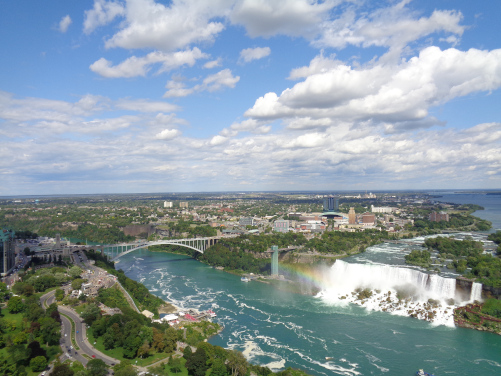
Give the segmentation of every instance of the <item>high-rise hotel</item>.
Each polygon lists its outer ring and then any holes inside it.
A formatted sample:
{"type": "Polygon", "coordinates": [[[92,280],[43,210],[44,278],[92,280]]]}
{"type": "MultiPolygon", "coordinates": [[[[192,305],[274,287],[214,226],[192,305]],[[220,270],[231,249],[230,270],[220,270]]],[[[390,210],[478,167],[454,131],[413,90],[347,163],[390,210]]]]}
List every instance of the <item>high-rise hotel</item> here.
{"type": "Polygon", "coordinates": [[[6,276],[9,271],[14,267],[15,263],[15,232],[11,230],[3,229],[0,232],[0,276],[6,276]]]}

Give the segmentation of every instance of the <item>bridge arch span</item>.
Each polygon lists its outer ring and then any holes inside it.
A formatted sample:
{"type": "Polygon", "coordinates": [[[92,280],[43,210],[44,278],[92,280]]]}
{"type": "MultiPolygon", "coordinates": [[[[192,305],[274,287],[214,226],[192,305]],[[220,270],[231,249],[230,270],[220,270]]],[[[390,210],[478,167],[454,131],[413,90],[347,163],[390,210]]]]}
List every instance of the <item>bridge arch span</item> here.
{"type": "MultiPolygon", "coordinates": [[[[138,244],[120,245],[116,245],[119,247],[127,247],[131,246],[133,247],[122,252],[118,252],[118,254],[111,258],[112,261],[116,260],[122,256],[129,253],[133,252],[133,251],[155,245],[175,245],[180,246],[191,249],[195,251],[203,254],[206,249],[210,246],[216,243],[217,238],[197,238],[193,239],[187,239],[167,240],[163,240],[146,242],[138,244]]],[[[102,247],[105,249],[113,248],[114,246],[109,247],[102,247]]]]}

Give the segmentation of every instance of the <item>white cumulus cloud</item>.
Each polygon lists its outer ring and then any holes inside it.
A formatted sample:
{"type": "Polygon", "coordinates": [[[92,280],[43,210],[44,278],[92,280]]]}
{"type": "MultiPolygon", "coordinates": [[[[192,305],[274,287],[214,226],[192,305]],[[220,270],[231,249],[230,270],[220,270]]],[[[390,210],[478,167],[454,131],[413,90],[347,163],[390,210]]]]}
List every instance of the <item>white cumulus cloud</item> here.
{"type": "Polygon", "coordinates": [[[214,92],[227,87],[230,88],[234,88],[236,84],[240,79],[239,75],[234,77],[230,69],[224,69],[215,74],[205,77],[202,83],[189,88],[182,82],[178,80],[172,80],[166,83],[167,92],[164,95],[165,98],[176,97],[184,97],[194,93],[203,91],[214,92]]]}
{"type": "Polygon", "coordinates": [[[258,60],[270,55],[271,51],[272,50],[268,47],[258,47],[254,48],[249,48],[245,49],[240,52],[240,61],[247,63],[254,60],[258,60]]]}
{"type": "Polygon", "coordinates": [[[212,146],[217,146],[222,144],[226,142],[228,138],[220,135],[215,135],[217,136],[212,137],[209,143],[212,146]]]}
{"type": "Polygon", "coordinates": [[[63,33],[66,33],[68,29],[72,22],[71,17],[68,15],[67,15],[63,17],[59,23],[59,31],[63,33]]]}
{"type": "MultiPolygon", "coordinates": [[[[417,14],[405,7],[410,0],[404,0],[394,5],[386,8],[380,8],[370,13],[362,12],[357,15],[357,9],[353,7],[343,13],[341,17],[324,22],[321,26],[321,35],[313,42],[315,46],[325,47],[343,48],[348,45],[352,45],[364,47],[377,46],[390,48],[389,57],[398,58],[404,47],[412,42],[437,32],[449,33],[460,37],[466,28],[460,24],[463,17],[461,12],[445,10],[436,10],[428,17],[423,16],[418,18],[417,14]]],[[[456,38],[453,43],[458,43],[456,38]]]]}
{"type": "Polygon", "coordinates": [[[179,136],[181,133],[179,130],[175,129],[164,129],[155,136],[156,139],[165,140],[170,140],[175,138],[179,136]]]}
{"type": "Polygon", "coordinates": [[[121,29],[104,43],[107,48],[119,47],[127,49],[152,48],[164,51],[170,51],[188,46],[193,43],[206,42],[212,42],[217,34],[224,29],[223,23],[210,19],[223,16],[231,2],[222,0],[209,0],[196,1],[180,0],[172,2],[168,6],[153,0],[128,0],[125,12],[125,20],[121,29]]]}
{"type": "Polygon", "coordinates": [[[179,51],[171,53],[165,53],[158,51],[152,52],[143,57],[139,57],[133,56],[125,60],[117,65],[113,66],[112,63],[104,58],[102,58],[90,65],[90,69],[94,72],[104,77],[111,78],[127,78],[139,76],[145,76],[154,64],[162,64],[157,73],[168,71],[185,65],[190,67],[194,65],[198,59],[206,58],[208,56],[203,53],[196,47],[191,50],[179,51]]]}
{"type": "Polygon", "coordinates": [[[99,0],[95,0],[94,3],[93,9],[85,11],[84,20],[84,33],[89,34],[97,28],[97,27],[106,25],[112,21],[117,17],[125,15],[125,7],[121,3],[114,1],[99,0]]]}
{"type": "Polygon", "coordinates": [[[338,1],[327,1],[321,2],[310,0],[284,0],[278,1],[256,0],[239,0],[236,3],[229,16],[232,23],[243,25],[251,37],[269,37],[278,34],[293,36],[312,36],[316,34],[317,25],[327,17],[330,10],[335,6],[338,1]]]}
{"type": "Polygon", "coordinates": [[[429,47],[422,50],[419,55],[398,64],[378,65],[355,69],[346,65],[336,65],[330,70],[308,76],[305,80],[282,92],[280,96],[274,93],[269,93],[257,99],[253,107],[246,112],[246,116],[264,119],[300,117],[308,117],[312,119],[329,118],[340,120],[369,119],[387,120],[393,122],[402,122],[422,119],[427,116],[430,107],[449,101],[454,98],[480,91],[491,91],[501,87],[501,50],[484,51],[473,49],[464,52],[453,48],[443,51],[436,47],[429,47]]]}

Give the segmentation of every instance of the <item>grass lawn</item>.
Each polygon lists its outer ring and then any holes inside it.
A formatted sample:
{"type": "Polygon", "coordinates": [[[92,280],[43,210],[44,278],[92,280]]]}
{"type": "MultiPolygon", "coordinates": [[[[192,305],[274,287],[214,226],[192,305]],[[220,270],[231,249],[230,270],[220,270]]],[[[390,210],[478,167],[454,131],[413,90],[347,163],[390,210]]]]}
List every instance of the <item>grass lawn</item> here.
{"type": "MultiPolygon", "coordinates": [[[[94,346],[96,349],[105,354],[121,361],[127,359],[123,357],[123,348],[116,348],[108,350],[105,350],[103,342],[102,337],[96,339],[93,335],[92,330],[90,327],[87,331],[87,337],[92,346],[94,346]]],[[[163,359],[168,359],[171,354],[163,353],[154,353],[148,357],[143,359],[137,358],[133,359],[129,359],[133,365],[136,365],[136,360],[138,366],[147,366],[159,361],[163,359]]]]}
{"type": "MultiPolygon", "coordinates": [[[[188,376],[188,372],[186,368],[185,367],[186,360],[182,357],[180,358],[181,362],[181,368],[180,372],[176,373],[172,372],[170,366],[166,363],[159,365],[162,366],[165,373],[163,374],[167,375],[186,376],[188,376]]],[[[152,371],[159,366],[157,366],[149,368],[150,371],[152,371]]],[[[211,373],[207,373],[205,374],[209,374],[211,373]]]]}
{"type": "Polygon", "coordinates": [[[11,313],[7,310],[2,310],[0,316],[5,320],[12,323],[13,324],[15,323],[16,328],[15,332],[16,331],[22,326],[23,317],[21,313],[13,314],[11,313]]]}
{"type": "Polygon", "coordinates": [[[83,303],[85,304],[81,304],[75,307],[73,307],[74,310],[80,315],[81,315],[83,311],[84,311],[87,306],[87,303],[83,303]]]}

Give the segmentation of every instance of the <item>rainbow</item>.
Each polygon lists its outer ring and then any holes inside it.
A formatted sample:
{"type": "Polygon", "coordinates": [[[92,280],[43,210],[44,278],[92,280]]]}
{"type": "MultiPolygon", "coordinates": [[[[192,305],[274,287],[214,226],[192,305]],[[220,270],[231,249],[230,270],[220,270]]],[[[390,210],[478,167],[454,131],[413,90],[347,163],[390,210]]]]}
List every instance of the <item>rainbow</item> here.
{"type": "Polygon", "coordinates": [[[279,264],[279,275],[281,270],[284,271],[284,270],[292,274],[297,278],[298,282],[302,285],[307,285],[312,287],[323,288],[328,280],[328,271],[331,267],[324,267],[326,268],[318,267],[312,268],[312,267],[299,264],[279,264]]]}

